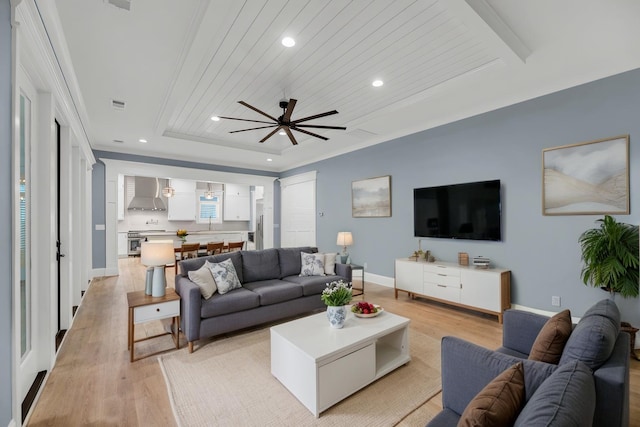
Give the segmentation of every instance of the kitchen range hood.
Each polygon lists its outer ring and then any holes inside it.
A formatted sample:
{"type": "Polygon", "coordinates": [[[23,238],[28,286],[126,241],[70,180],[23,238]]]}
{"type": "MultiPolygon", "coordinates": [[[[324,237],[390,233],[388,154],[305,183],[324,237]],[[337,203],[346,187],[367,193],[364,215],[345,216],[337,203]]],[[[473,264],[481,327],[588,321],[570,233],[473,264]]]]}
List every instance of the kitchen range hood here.
{"type": "Polygon", "coordinates": [[[140,210],[163,211],[167,210],[165,204],[160,197],[162,189],[159,178],[135,177],[134,196],[129,205],[127,210],[140,210]]]}

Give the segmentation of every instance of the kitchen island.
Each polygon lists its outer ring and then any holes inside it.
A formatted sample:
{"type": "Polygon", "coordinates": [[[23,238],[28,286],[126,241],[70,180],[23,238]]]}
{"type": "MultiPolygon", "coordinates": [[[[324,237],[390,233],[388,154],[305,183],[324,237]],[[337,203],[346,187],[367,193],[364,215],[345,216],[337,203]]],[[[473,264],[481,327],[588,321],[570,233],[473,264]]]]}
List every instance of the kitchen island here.
{"type": "MultiPolygon", "coordinates": [[[[209,242],[224,242],[226,246],[230,242],[248,241],[248,231],[197,231],[189,232],[186,241],[188,243],[196,243],[205,244],[209,242]]],[[[180,247],[182,243],[182,239],[176,235],[176,231],[140,231],[139,233],[141,237],[145,238],[149,241],[158,240],[173,240],[174,244],[174,247],[180,247]]]]}

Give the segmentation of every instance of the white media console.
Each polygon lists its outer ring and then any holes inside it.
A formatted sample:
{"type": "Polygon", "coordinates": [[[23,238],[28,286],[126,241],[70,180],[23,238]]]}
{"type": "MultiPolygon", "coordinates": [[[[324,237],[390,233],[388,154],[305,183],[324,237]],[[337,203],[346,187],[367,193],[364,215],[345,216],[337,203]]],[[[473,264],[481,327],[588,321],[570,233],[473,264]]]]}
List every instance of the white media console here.
{"type": "Polygon", "coordinates": [[[395,260],[395,296],[397,300],[399,291],[406,292],[412,298],[418,296],[495,315],[501,324],[503,311],[511,307],[510,284],[510,270],[490,268],[484,269],[471,266],[463,266],[451,263],[418,261],[404,258],[395,260]]]}

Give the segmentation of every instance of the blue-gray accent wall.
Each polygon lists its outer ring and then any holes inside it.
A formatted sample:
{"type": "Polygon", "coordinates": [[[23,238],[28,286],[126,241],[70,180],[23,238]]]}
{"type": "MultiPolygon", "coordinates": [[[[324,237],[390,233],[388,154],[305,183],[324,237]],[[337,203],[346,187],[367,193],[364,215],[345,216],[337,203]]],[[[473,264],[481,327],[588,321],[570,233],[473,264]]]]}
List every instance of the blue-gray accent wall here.
{"type": "MultiPolygon", "coordinates": [[[[284,177],[317,170],[317,212],[317,242],[321,251],[338,251],[335,234],[339,231],[352,231],[355,244],[348,249],[354,262],[368,265],[367,272],[388,277],[394,277],[394,259],[408,256],[418,248],[418,239],[413,236],[413,188],[495,179],[500,179],[502,184],[502,216],[503,242],[485,242],[462,240],[423,239],[422,249],[430,249],[437,259],[456,263],[458,252],[467,252],[471,257],[481,255],[490,257],[493,266],[510,269],[512,273],[512,303],[544,310],[557,311],[551,304],[551,296],[561,296],[563,308],[570,308],[574,316],[580,316],[594,302],[608,296],[603,291],[585,286],[580,280],[581,263],[578,237],[584,230],[595,227],[599,215],[542,216],[542,149],[630,134],[631,215],[616,216],[619,221],[639,224],[640,140],[640,70],[635,70],[524,102],[288,171],[280,175],[284,177]],[[391,174],[392,192],[392,216],[388,218],[351,218],[351,181],[391,174]]],[[[617,296],[616,301],[630,322],[640,324],[639,299],[625,300],[617,296]]]]}
{"type": "Polygon", "coordinates": [[[4,272],[5,278],[0,285],[0,344],[0,400],[0,425],[4,426],[8,425],[12,419],[12,344],[12,306],[13,298],[12,287],[13,283],[12,268],[14,255],[12,248],[12,178],[12,161],[11,124],[12,120],[11,95],[12,73],[11,46],[12,42],[11,25],[11,6],[9,0],[0,0],[0,7],[0,225],[0,243],[5,249],[1,251],[5,256],[0,257],[0,271],[4,272]]]}

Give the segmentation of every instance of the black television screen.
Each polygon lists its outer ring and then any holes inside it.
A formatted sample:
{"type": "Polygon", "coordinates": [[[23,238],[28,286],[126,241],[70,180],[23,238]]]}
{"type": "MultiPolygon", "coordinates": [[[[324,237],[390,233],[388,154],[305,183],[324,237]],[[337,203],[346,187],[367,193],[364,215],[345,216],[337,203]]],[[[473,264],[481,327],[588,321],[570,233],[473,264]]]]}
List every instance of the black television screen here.
{"type": "Polygon", "coordinates": [[[414,236],[419,237],[426,237],[501,241],[501,189],[500,180],[487,181],[414,189],[414,236]]]}

